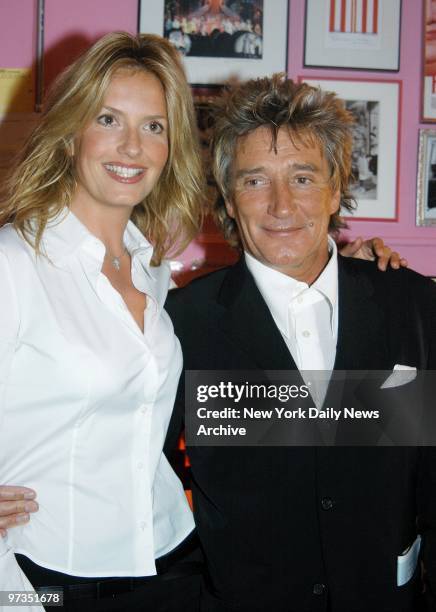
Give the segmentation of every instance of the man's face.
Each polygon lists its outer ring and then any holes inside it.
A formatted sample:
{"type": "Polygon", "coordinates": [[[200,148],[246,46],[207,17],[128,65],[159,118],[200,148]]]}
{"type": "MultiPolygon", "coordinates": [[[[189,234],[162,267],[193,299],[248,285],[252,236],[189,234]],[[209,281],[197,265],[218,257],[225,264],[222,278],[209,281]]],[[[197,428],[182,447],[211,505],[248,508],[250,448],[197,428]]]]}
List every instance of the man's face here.
{"type": "Polygon", "coordinates": [[[333,192],[330,185],[330,175],[328,164],[319,147],[307,138],[292,140],[286,128],[281,128],[278,133],[276,152],[272,146],[270,129],[261,127],[239,140],[236,151],[233,172],[233,186],[231,199],[226,202],[228,214],[237,222],[244,249],[261,262],[292,277],[310,284],[318,277],[328,260],[328,228],[330,216],[339,209],[340,191],[333,192]]]}

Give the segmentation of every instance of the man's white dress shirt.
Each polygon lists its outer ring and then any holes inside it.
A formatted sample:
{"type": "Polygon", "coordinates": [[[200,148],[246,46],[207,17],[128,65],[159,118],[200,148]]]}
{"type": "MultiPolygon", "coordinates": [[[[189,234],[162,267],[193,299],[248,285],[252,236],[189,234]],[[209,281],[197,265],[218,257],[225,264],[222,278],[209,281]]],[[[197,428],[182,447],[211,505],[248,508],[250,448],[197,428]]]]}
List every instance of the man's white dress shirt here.
{"type": "Polygon", "coordinates": [[[311,376],[311,394],[317,406],[321,406],[324,400],[330,374],[333,368],[336,355],[338,324],[338,279],[337,248],[335,243],[329,236],[329,249],[330,255],[327,265],[312,285],[297,280],[262,263],[246,252],[245,255],[247,267],[253,276],[257,287],[263,297],[297,367],[302,373],[305,381],[309,372],[324,371],[328,373],[326,377],[322,375],[311,376]]]}
{"type": "Polygon", "coordinates": [[[105,251],[104,245],[84,227],[71,212],[58,223],[52,223],[44,233],[42,247],[47,256],[38,256],[10,225],[0,228],[0,484],[25,485],[37,490],[39,510],[25,526],[11,529],[6,540],[0,537],[0,588],[12,588],[18,571],[12,551],[21,553],[46,568],[78,576],[140,576],[156,574],[155,559],[175,548],[195,527],[183,488],[162,452],[182,364],[181,349],[168,316],[163,309],[170,278],[169,266],[150,267],[152,247],[132,223],[128,225],[123,239],[132,259],[132,279],[136,288],[148,295],[142,334],[120,295],[101,272],[105,251]]]}

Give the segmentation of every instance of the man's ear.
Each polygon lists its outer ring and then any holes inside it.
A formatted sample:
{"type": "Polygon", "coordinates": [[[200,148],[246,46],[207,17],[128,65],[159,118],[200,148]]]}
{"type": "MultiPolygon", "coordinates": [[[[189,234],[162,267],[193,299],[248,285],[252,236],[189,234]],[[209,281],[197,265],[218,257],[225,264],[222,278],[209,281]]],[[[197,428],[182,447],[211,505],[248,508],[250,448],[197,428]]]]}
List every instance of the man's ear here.
{"type": "Polygon", "coordinates": [[[335,213],[339,210],[340,206],[341,194],[340,189],[337,189],[332,195],[330,207],[330,214],[334,214],[335,213]]]}
{"type": "Polygon", "coordinates": [[[225,206],[228,214],[232,219],[235,219],[235,212],[233,204],[231,200],[227,200],[226,198],[225,202],[225,206]]]}

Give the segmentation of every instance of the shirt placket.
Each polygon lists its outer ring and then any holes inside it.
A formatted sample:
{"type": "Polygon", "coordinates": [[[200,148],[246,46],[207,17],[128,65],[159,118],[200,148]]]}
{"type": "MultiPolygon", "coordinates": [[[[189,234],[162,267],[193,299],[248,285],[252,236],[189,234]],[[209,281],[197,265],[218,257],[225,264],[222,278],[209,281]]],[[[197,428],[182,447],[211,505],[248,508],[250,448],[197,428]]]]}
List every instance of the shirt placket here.
{"type": "Polygon", "coordinates": [[[316,316],[316,310],[315,306],[317,299],[309,289],[296,298],[295,311],[295,329],[296,341],[300,357],[299,366],[306,384],[310,382],[311,394],[314,401],[317,406],[322,403],[325,393],[325,385],[319,374],[325,367],[316,316]]]}
{"type": "Polygon", "coordinates": [[[146,552],[144,572],[151,574],[155,573],[154,554],[153,508],[151,477],[149,467],[151,462],[150,453],[152,441],[151,435],[154,401],[149,392],[145,394],[145,389],[150,381],[156,379],[157,373],[153,357],[149,356],[144,374],[144,394],[142,403],[138,407],[134,420],[135,432],[141,431],[141,435],[136,435],[132,451],[132,470],[134,475],[135,485],[134,519],[137,536],[134,541],[136,561],[139,567],[144,561],[144,552],[146,552]]]}

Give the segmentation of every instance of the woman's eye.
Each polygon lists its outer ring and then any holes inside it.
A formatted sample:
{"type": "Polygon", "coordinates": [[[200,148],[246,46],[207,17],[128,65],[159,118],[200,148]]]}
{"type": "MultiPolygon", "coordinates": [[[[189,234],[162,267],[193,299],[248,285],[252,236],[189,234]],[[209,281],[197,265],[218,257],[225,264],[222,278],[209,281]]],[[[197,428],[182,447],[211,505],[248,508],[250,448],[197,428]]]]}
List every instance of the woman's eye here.
{"type": "Polygon", "coordinates": [[[106,114],[102,114],[104,115],[100,115],[97,119],[97,122],[101,125],[105,127],[109,127],[113,125],[115,123],[115,119],[112,115],[106,114]]]}
{"type": "Polygon", "coordinates": [[[159,134],[163,132],[165,130],[164,129],[163,125],[158,122],[154,121],[148,124],[148,128],[150,131],[151,132],[155,134],[159,134]]]}
{"type": "Polygon", "coordinates": [[[296,180],[297,183],[303,185],[307,185],[311,183],[311,179],[309,177],[301,176],[302,177],[297,177],[296,180]]]}

